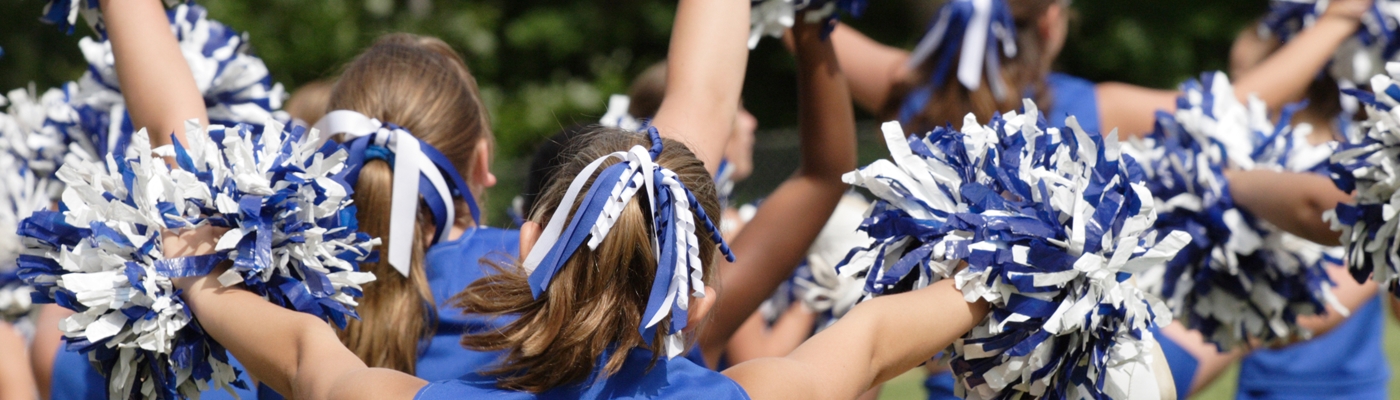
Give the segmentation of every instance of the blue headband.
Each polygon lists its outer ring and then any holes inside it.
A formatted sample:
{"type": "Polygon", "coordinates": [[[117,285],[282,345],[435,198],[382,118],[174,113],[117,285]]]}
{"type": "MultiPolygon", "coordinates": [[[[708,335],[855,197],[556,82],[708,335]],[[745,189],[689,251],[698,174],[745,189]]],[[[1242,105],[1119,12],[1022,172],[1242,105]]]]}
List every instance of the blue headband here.
{"type": "Polygon", "coordinates": [[[958,60],[957,80],[969,90],[976,90],[980,87],[984,69],[994,94],[1000,100],[1012,94],[1000,79],[1000,56],[1014,57],[1017,52],[1015,41],[1015,23],[1009,5],[1003,0],[951,0],[943,6],[927,33],[913,51],[907,63],[910,69],[917,68],[930,58],[937,56],[937,63],[930,80],[910,93],[901,108],[898,116],[900,121],[908,123],[925,107],[933,91],[944,84],[955,59],[958,60]]]}
{"type": "Polygon", "coordinates": [[[595,250],[612,228],[624,207],[643,189],[653,222],[652,243],[657,255],[657,270],[640,327],[644,339],[650,344],[661,321],[668,315],[672,317],[668,326],[665,347],[668,358],[683,352],[684,342],[679,333],[686,327],[690,296],[704,297],[703,262],[699,257],[696,222],[698,218],[728,260],[733,261],[733,255],[709,217],[674,172],[655,163],[664,148],[655,126],[647,130],[652,142],[650,150],[636,145],[626,152],[616,152],[593,161],[576,176],[532,251],[525,258],[524,267],[531,272],[529,280],[533,295],[539,298],[562,267],[586,240],[588,247],[595,250]],[[583,187],[603,163],[612,159],[622,161],[601,170],[571,219],[568,214],[583,187]]]}
{"type": "Polygon", "coordinates": [[[365,163],[374,160],[383,160],[390,164],[394,171],[393,197],[391,209],[390,238],[410,238],[406,240],[389,240],[388,259],[391,265],[405,276],[409,275],[413,230],[415,226],[419,194],[429,208],[434,218],[436,230],[431,243],[435,244],[444,239],[456,220],[454,198],[462,198],[469,208],[474,222],[479,225],[480,212],[467,184],[447,157],[430,145],[419,140],[406,130],[393,124],[385,124],[354,111],[338,110],[327,114],[315,127],[329,135],[343,133],[353,137],[346,144],[349,154],[344,174],[346,182],[354,186],[365,163]]]}

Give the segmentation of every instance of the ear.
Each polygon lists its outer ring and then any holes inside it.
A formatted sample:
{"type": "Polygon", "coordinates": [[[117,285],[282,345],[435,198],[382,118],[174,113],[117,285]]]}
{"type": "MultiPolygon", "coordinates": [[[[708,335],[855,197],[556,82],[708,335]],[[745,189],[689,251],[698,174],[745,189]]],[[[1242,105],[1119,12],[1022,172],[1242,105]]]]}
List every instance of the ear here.
{"type": "Polygon", "coordinates": [[[492,187],[496,185],[497,179],[490,170],[494,143],[490,138],[483,137],[475,147],[472,159],[473,163],[471,170],[473,175],[465,178],[469,180],[468,184],[473,187],[475,193],[480,196],[481,189],[492,187]]]}
{"type": "Polygon", "coordinates": [[[541,235],[543,229],[541,225],[533,221],[526,221],[520,228],[519,256],[523,259],[528,256],[541,235]]]}
{"type": "Polygon", "coordinates": [[[1037,26],[1038,32],[1041,38],[1052,38],[1058,32],[1061,22],[1064,17],[1064,8],[1059,2],[1055,2],[1047,7],[1044,13],[1037,22],[1037,26]]]}
{"type": "Polygon", "coordinates": [[[687,313],[688,317],[686,330],[694,330],[699,327],[701,323],[706,317],[715,303],[718,294],[712,286],[705,286],[705,296],[701,298],[692,297],[689,309],[687,313]]]}

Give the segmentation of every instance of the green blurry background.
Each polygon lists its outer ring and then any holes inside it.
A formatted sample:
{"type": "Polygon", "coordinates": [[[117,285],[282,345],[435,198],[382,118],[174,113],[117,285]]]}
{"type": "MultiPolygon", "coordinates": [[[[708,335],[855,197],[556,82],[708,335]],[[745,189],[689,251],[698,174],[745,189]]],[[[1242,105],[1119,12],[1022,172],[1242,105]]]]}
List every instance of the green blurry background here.
{"type": "MultiPolygon", "coordinates": [[[[478,80],[490,110],[499,146],[496,172],[502,182],[488,197],[492,225],[506,225],[503,210],[519,188],[531,147],[565,125],[596,120],[603,112],[608,94],[623,92],[632,76],[665,56],[675,0],[583,0],[573,1],[513,0],[445,1],[421,0],[200,0],[215,19],[250,33],[255,50],[266,61],[275,78],[292,90],[307,82],[333,77],[340,66],[382,33],[402,31],[441,37],[463,54],[478,80]]],[[[1074,23],[1057,69],[1097,81],[1115,80],[1164,89],[1200,72],[1225,68],[1230,43],[1236,33],[1268,8],[1265,1],[1174,0],[1167,1],[1078,0],[1073,3],[1074,23]]],[[[766,40],[751,55],[744,103],[760,120],[755,176],[739,185],[737,196],[741,202],[760,197],[779,182],[796,166],[796,100],[793,61],[776,41],[766,40]]],[[[41,90],[78,77],[86,67],[75,44],[80,36],[90,34],[83,26],[71,37],[38,22],[43,0],[0,0],[0,89],[18,88],[33,82],[41,90]]],[[[919,39],[939,1],[871,0],[865,17],[847,22],[879,41],[909,48],[919,39]]],[[[869,115],[861,115],[861,160],[866,163],[885,154],[869,115]]],[[[922,395],[919,377],[911,374],[890,383],[885,398],[916,398],[922,395]]],[[[1215,399],[1232,398],[1234,378],[1228,375],[1201,397],[1215,399]]],[[[1387,344],[1400,344],[1393,322],[1387,326],[1387,344]]],[[[1400,345],[1388,345],[1388,353],[1400,352],[1400,345]]]]}

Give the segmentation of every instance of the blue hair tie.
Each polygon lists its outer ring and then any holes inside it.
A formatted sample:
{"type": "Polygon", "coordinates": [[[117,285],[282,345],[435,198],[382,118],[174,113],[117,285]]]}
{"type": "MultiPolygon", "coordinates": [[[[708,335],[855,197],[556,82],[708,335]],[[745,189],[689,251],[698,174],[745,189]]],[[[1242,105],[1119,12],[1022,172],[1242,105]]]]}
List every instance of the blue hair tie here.
{"type": "Polygon", "coordinates": [[[364,161],[367,162],[371,160],[381,160],[387,163],[392,168],[395,163],[395,154],[387,147],[376,145],[366,147],[364,154],[364,161]]]}
{"type": "Polygon", "coordinates": [[[573,180],[533,249],[524,259],[523,265],[530,273],[529,280],[533,295],[537,298],[543,294],[559,270],[584,245],[596,249],[613,227],[626,205],[633,200],[646,202],[642,208],[651,212],[653,248],[656,252],[657,270],[639,330],[649,345],[659,328],[667,333],[664,347],[669,358],[683,352],[685,344],[679,333],[686,327],[690,297],[704,297],[703,260],[699,259],[697,225],[703,226],[728,260],[733,260],[733,255],[710,219],[691,192],[674,172],[655,163],[665,147],[655,127],[646,130],[653,143],[650,147],[636,146],[625,152],[615,152],[591,162],[573,180]],[[669,315],[670,322],[664,329],[659,323],[669,315]],[[581,195],[579,205],[570,218],[569,213],[581,195]],[[585,192],[584,187],[596,173],[592,186],[585,192]],[[604,169],[603,164],[611,160],[620,161],[604,169]]]}

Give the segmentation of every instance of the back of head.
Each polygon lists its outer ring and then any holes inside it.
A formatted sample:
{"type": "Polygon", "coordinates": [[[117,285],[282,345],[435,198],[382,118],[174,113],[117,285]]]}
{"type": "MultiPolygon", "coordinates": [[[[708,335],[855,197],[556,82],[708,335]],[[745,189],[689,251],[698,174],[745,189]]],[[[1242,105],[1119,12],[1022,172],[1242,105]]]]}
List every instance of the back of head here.
{"type": "MultiPolygon", "coordinates": [[[[639,331],[658,268],[653,241],[653,217],[647,205],[649,196],[644,189],[623,206],[610,230],[595,249],[583,245],[566,260],[536,299],[529,281],[531,273],[522,266],[499,266],[504,270],[476,281],[453,300],[468,313],[495,316],[515,315],[519,318],[503,327],[463,336],[463,346],[482,351],[506,351],[502,365],[483,373],[496,376],[498,387],[536,393],[582,381],[598,372],[598,378],[618,372],[631,349],[646,348],[659,355],[665,332],[657,330],[656,337],[645,339],[639,331]]],[[[564,153],[567,160],[539,199],[530,219],[545,226],[561,204],[571,183],[591,162],[614,152],[624,152],[635,146],[651,147],[646,135],[612,128],[594,128],[578,137],[576,144],[564,153]]],[[[713,183],[702,163],[680,143],[666,140],[664,151],[655,160],[658,165],[674,172],[681,182],[692,191],[700,207],[709,215],[718,215],[719,207],[713,183]]],[[[709,280],[718,245],[707,236],[697,234],[699,257],[709,280]]],[[[567,207],[571,207],[565,221],[572,221],[584,199],[580,197],[567,207]]],[[[611,185],[616,182],[596,182],[598,174],[588,177],[583,192],[598,184],[611,185]]],[[[667,327],[674,313],[659,324],[667,327]]],[[[611,160],[605,162],[600,170],[619,161],[611,160]]]]}
{"type": "MultiPolygon", "coordinates": [[[[929,96],[927,101],[903,122],[906,129],[921,132],[961,122],[968,113],[974,114],[981,123],[987,123],[995,113],[1003,113],[1019,109],[1024,97],[1031,98],[1044,109],[1052,109],[1051,97],[1046,85],[1050,62],[1049,41],[1040,34],[1039,24],[1052,5],[1063,4],[1064,0],[1003,0],[1009,8],[1015,27],[1015,57],[1000,56],[1001,76],[992,76],[983,72],[981,85],[975,90],[970,90],[951,76],[936,85],[931,85],[939,67],[939,55],[935,54],[916,66],[902,79],[893,86],[880,116],[885,119],[900,119],[901,110],[912,94],[929,96]],[[993,91],[995,84],[1008,88],[1009,93],[999,97],[993,91]],[[928,89],[927,93],[919,92],[922,87],[928,89]]],[[[944,39],[944,45],[938,52],[953,52],[953,63],[948,69],[950,75],[955,74],[961,61],[955,56],[961,51],[961,43],[946,43],[953,40],[944,39]]]]}
{"type": "Polygon", "coordinates": [[[666,93],[667,63],[663,61],[652,65],[636,78],[629,89],[628,95],[631,101],[628,108],[628,113],[635,118],[642,119],[654,118],[659,110],[666,93]]]}
{"type": "Polygon", "coordinates": [[[327,107],[329,103],[332,89],[332,83],[322,80],[305,83],[297,89],[285,103],[284,109],[294,118],[305,122],[308,126],[312,126],[328,112],[327,107]]]}
{"type": "MultiPolygon", "coordinates": [[[[478,146],[489,145],[491,138],[485,111],[474,81],[461,58],[441,40],[405,34],[390,34],[381,38],[346,67],[331,91],[328,110],[352,110],[369,117],[400,126],[445,155],[464,177],[471,177],[478,146]]],[[[431,217],[425,206],[419,212],[409,277],[405,277],[389,265],[385,256],[379,262],[362,264],[361,269],[372,272],[378,277],[374,284],[366,286],[365,295],[359,307],[360,321],[351,321],[340,333],[343,342],[370,366],[414,372],[420,340],[431,334],[435,308],[431,291],[425,277],[423,260],[431,234],[431,217]]],[[[384,161],[376,160],[365,163],[355,187],[354,198],[362,230],[375,237],[405,240],[388,236],[393,184],[392,166],[384,161]]],[[[457,212],[458,219],[471,218],[470,213],[457,212]]],[[[459,199],[458,210],[466,209],[459,199]]]]}

